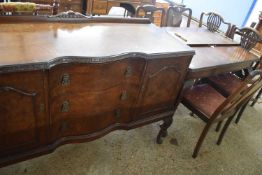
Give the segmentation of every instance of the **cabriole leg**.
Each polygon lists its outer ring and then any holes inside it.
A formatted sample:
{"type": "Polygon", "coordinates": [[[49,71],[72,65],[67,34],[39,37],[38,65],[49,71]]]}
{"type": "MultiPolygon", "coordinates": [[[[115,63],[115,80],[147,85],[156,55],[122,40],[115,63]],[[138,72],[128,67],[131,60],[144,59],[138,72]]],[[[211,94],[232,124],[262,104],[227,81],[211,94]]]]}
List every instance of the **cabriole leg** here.
{"type": "Polygon", "coordinates": [[[167,135],[167,130],[171,125],[173,121],[173,119],[174,118],[171,117],[167,118],[163,120],[163,124],[160,125],[160,130],[157,137],[157,142],[158,144],[162,144],[163,140],[162,141],[162,137],[166,137],[167,135]]]}

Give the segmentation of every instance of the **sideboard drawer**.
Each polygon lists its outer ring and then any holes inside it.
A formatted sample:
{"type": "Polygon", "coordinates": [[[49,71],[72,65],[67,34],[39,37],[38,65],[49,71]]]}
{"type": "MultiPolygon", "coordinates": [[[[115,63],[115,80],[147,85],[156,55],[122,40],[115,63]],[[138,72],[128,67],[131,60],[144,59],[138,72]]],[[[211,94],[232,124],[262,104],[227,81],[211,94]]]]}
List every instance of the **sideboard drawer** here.
{"type": "Polygon", "coordinates": [[[123,96],[123,92],[121,93],[122,88],[119,86],[107,90],[89,93],[90,92],[82,93],[78,93],[60,97],[54,100],[51,105],[52,129],[52,137],[55,139],[59,137],[66,136],[82,135],[97,132],[95,131],[100,131],[116,123],[127,123],[131,121],[131,107],[134,103],[139,92],[126,93],[129,94],[125,97],[123,96]]]}
{"type": "Polygon", "coordinates": [[[134,59],[130,60],[126,59],[127,60],[118,61],[110,63],[96,64],[66,64],[55,67],[50,70],[50,95],[51,99],[61,95],[68,94],[84,92],[96,92],[101,91],[115,87],[120,85],[124,88],[131,87],[137,88],[135,87],[139,86],[145,63],[144,59],[134,59]]]}
{"type": "Polygon", "coordinates": [[[62,137],[71,136],[78,136],[91,134],[94,135],[98,132],[105,132],[106,134],[107,130],[110,130],[110,126],[112,126],[118,123],[122,123],[123,117],[128,116],[130,115],[130,111],[120,107],[109,111],[92,116],[93,115],[86,114],[86,117],[75,115],[74,114],[70,115],[58,116],[58,120],[53,121],[52,126],[52,139],[55,140],[62,137]]]}

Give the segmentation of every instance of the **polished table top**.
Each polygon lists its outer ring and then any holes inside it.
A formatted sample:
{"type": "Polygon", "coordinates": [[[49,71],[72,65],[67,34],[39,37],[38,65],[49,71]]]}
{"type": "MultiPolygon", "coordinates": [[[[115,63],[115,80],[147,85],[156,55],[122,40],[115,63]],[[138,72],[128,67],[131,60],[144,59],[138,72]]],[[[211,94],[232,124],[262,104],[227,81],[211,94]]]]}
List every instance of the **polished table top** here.
{"type": "Polygon", "coordinates": [[[98,58],[129,53],[135,53],[150,54],[154,56],[166,54],[170,55],[180,54],[187,55],[191,55],[194,53],[193,49],[171,36],[165,31],[151,24],[139,24],[93,23],[18,23],[14,24],[0,24],[0,67],[3,66],[16,64],[37,63],[46,62],[59,57],[67,56],[100,57],[98,58]]]}
{"type": "Polygon", "coordinates": [[[216,33],[211,32],[206,28],[203,27],[197,28],[196,27],[192,28],[180,27],[182,28],[176,27],[166,27],[165,29],[168,33],[177,38],[179,38],[183,41],[188,45],[193,47],[198,46],[208,46],[212,45],[221,46],[239,46],[240,44],[225,36],[219,33],[215,32],[216,33]]]}
{"type": "Polygon", "coordinates": [[[261,60],[257,56],[246,50],[238,46],[221,46],[219,47],[195,47],[193,48],[196,52],[191,62],[187,79],[192,79],[206,77],[222,73],[240,70],[249,67],[253,62],[261,60]]]}
{"type": "MultiPolygon", "coordinates": [[[[77,24],[69,23],[19,23],[15,24],[0,24],[0,68],[3,66],[10,66],[18,64],[37,63],[48,62],[56,58],[67,56],[79,56],[96,58],[99,57],[115,56],[123,54],[138,53],[162,56],[166,54],[172,55],[183,54],[193,54],[195,49],[196,54],[193,58],[189,68],[188,79],[198,78],[210,76],[214,74],[242,69],[248,67],[254,61],[258,61],[259,58],[238,46],[221,46],[211,47],[208,45],[201,47],[188,47],[184,41],[172,36],[167,32],[168,28],[158,28],[151,24],[133,24],[87,23],[89,24],[81,23],[77,24]]],[[[234,43],[233,41],[223,37],[216,33],[212,33],[203,29],[185,28],[171,28],[177,31],[185,32],[190,31],[199,31],[214,38],[218,38],[222,41],[234,43]]],[[[198,32],[189,32],[191,36],[201,37],[198,32]]],[[[211,44],[211,40],[205,39],[207,41],[211,44]]]]}
{"type": "Polygon", "coordinates": [[[204,27],[198,28],[185,28],[169,27],[164,28],[171,35],[175,37],[173,38],[178,38],[186,44],[192,47],[196,52],[191,62],[187,79],[193,79],[206,77],[227,72],[235,71],[250,67],[253,62],[259,61],[259,57],[242,48],[239,43],[232,40],[219,33],[215,32],[211,32],[204,27]]]}

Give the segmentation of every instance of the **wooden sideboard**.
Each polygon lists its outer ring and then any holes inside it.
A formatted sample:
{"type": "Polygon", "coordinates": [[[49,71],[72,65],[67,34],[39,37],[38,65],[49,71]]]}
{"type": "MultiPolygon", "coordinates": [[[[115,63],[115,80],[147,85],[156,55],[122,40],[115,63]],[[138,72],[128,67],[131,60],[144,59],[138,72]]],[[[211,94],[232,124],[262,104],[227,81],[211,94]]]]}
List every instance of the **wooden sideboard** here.
{"type": "Polygon", "coordinates": [[[159,144],[162,137],[166,136],[168,127],[172,124],[172,117],[179,102],[179,96],[194,51],[190,48],[164,31],[151,24],[128,24],[124,23],[110,24],[107,18],[94,17],[80,23],[71,22],[63,23],[60,18],[59,23],[54,21],[46,22],[31,22],[9,23],[15,19],[10,16],[7,24],[0,24],[0,126],[0,166],[2,166],[50,152],[60,145],[68,143],[91,141],[117,129],[130,129],[158,121],[163,120],[157,140],[159,144]],[[103,21],[107,23],[95,23],[103,21]]]}

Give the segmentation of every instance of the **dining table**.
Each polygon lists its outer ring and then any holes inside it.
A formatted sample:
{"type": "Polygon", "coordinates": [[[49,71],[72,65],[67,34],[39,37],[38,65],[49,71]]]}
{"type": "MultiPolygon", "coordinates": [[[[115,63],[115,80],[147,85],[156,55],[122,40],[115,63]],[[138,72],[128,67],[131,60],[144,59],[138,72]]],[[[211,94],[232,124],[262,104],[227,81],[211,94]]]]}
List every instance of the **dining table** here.
{"type": "Polygon", "coordinates": [[[219,32],[213,32],[209,31],[206,27],[165,27],[165,30],[171,35],[181,40],[186,44],[192,47],[215,46],[240,46],[240,43],[224,35],[223,33],[219,32]]]}
{"type": "Polygon", "coordinates": [[[197,27],[166,27],[164,30],[172,36],[191,47],[191,48],[195,50],[195,54],[190,64],[186,80],[191,80],[208,77],[219,74],[236,71],[250,67],[255,63],[260,61],[261,54],[252,52],[245,49],[241,47],[240,41],[229,38],[222,33],[218,32],[210,32],[207,28],[203,27],[195,28],[197,27]]]}

